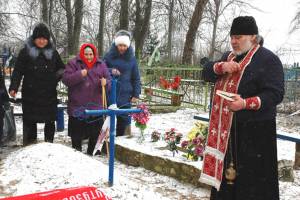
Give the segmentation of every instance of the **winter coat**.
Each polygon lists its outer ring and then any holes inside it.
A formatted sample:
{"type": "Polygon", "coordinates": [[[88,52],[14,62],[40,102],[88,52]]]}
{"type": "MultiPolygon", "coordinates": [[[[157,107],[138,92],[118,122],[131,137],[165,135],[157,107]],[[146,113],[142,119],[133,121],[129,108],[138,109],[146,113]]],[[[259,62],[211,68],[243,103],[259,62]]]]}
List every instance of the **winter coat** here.
{"type": "Polygon", "coordinates": [[[0,73],[0,121],[3,116],[4,112],[3,107],[4,103],[8,102],[9,98],[5,84],[5,81],[3,75],[2,77],[2,73],[0,73]]]}
{"type": "Polygon", "coordinates": [[[67,63],[65,72],[64,72],[62,81],[68,88],[68,115],[75,117],[83,117],[85,109],[103,109],[102,100],[102,92],[101,79],[102,77],[107,80],[107,84],[106,91],[110,90],[110,81],[111,77],[109,72],[105,63],[98,58],[94,65],[91,69],[87,68],[86,64],[82,60],[79,55],[74,58],[67,63]],[[82,69],[88,69],[88,75],[84,78],[81,73],[82,69]]]}
{"type": "MultiPolygon", "coordinates": [[[[276,106],[282,101],[284,94],[284,86],[283,69],[282,64],[278,57],[269,50],[261,46],[254,55],[250,64],[246,68],[241,79],[238,89],[237,93],[241,95],[242,98],[246,98],[258,95],[261,100],[261,107],[258,111],[248,110],[243,110],[236,112],[237,120],[242,122],[247,121],[258,121],[274,119],[276,115],[276,106]]],[[[213,68],[214,62],[208,62],[204,68],[202,73],[204,80],[211,82],[215,82],[220,77],[214,73],[213,68]]],[[[222,56],[221,61],[226,61],[229,54],[229,51],[222,56]]],[[[243,59],[241,54],[241,58],[238,57],[237,59],[243,59]]]]}
{"type": "Polygon", "coordinates": [[[109,51],[105,56],[104,60],[110,70],[114,68],[120,71],[121,75],[118,78],[116,96],[117,94],[117,106],[120,107],[126,106],[125,107],[131,106],[131,97],[139,98],[141,91],[141,87],[140,76],[137,61],[135,57],[134,58],[134,53],[132,47],[128,48],[124,55],[120,55],[114,43],[109,51]]]}
{"type": "Polygon", "coordinates": [[[22,89],[22,99],[23,119],[29,120],[37,122],[54,121],[56,117],[58,99],[57,101],[57,92],[56,90],[57,84],[60,79],[64,69],[64,65],[58,53],[50,41],[46,47],[42,49],[36,47],[33,42],[31,36],[26,42],[25,46],[19,53],[13,73],[11,79],[11,83],[9,91],[17,91],[23,78],[22,89]]]}

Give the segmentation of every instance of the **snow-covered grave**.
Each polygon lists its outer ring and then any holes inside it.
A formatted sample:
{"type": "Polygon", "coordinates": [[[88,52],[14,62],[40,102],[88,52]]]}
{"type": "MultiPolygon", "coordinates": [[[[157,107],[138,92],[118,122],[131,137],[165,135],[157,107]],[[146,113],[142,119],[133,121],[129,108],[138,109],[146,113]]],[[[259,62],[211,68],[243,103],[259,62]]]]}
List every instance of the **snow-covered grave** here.
{"type": "MultiPolygon", "coordinates": [[[[90,157],[81,152],[77,152],[70,148],[70,140],[67,135],[67,130],[56,134],[55,139],[55,144],[42,143],[43,136],[42,132],[43,126],[38,125],[40,143],[23,148],[18,146],[14,148],[10,146],[3,149],[0,155],[1,160],[0,165],[0,196],[18,195],[60,188],[64,188],[76,186],[85,186],[90,185],[98,187],[114,199],[209,199],[209,189],[198,187],[188,183],[180,182],[172,178],[144,169],[145,166],[136,167],[125,165],[117,161],[115,164],[115,179],[113,187],[107,187],[108,169],[108,162],[105,156],[90,157]]],[[[174,113],[160,114],[153,114],[148,124],[148,127],[145,132],[145,140],[141,145],[137,141],[140,131],[133,124],[132,127],[133,138],[121,137],[116,139],[117,151],[118,155],[118,146],[144,154],[181,164],[188,165],[200,170],[202,165],[201,161],[194,162],[186,160],[180,151],[173,157],[173,152],[160,147],[165,147],[166,143],[162,140],[158,142],[154,143],[150,141],[150,136],[152,131],[156,130],[162,133],[171,129],[175,128],[185,136],[189,132],[195,121],[192,117],[200,112],[192,109],[183,109],[174,113]]],[[[295,182],[280,182],[280,195],[282,200],[297,199],[300,195],[300,171],[295,171],[295,182]]],[[[295,144],[287,141],[278,140],[278,159],[294,160],[295,150],[295,144]]],[[[17,119],[19,145],[22,132],[22,121],[17,119]]],[[[279,128],[285,131],[288,131],[286,127],[281,127],[279,123],[279,128]]]]}

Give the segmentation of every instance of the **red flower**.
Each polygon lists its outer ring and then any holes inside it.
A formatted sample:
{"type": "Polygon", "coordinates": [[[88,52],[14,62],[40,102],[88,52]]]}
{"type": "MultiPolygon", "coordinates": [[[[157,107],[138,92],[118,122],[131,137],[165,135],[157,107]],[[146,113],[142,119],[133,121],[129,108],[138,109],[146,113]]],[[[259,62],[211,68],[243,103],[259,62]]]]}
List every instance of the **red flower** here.
{"type": "Polygon", "coordinates": [[[170,87],[170,83],[165,79],[162,77],[160,77],[160,87],[162,87],[164,89],[168,89],[170,87]]]}
{"type": "Polygon", "coordinates": [[[194,153],[198,156],[203,156],[203,152],[204,150],[203,146],[197,146],[194,151],[194,153]]]}
{"type": "Polygon", "coordinates": [[[194,138],[192,141],[193,144],[196,145],[200,144],[201,142],[200,138],[196,137],[198,138],[194,138]]]}
{"type": "Polygon", "coordinates": [[[132,116],[134,121],[136,121],[137,124],[146,125],[150,118],[149,116],[150,114],[146,105],[142,103],[143,104],[141,104],[136,107],[140,109],[143,111],[139,113],[135,113],[130,116],[132,116]]]}
{"type": "Polygon", "coordinates": [[[174,90],[178,90],[181,82],[181,77],[177,75],[178,76],[176,76],[172,79],[174,80],[171,84],[171,88],[174,90]]]}
{"type": "Polygon", "coordinates": [[[174,77],[174,82],[179,83],[179,85],[181,81],[181,77],[177,75],[177,76],[174,77]]]}
{"type": "Polygon", "coordinates": [[[182,142],[181,145],[182,148],[186,148],[188,146],[189,142],[185,140],[185,141],[182,142]]]}
{"type": "Polygon", "coordinates": [[[168,82],[165,78],[161,77],[160,78],[160,87],[164,89],[168,89],[171,88],[173,90],[178,90],[181,82],[181,77],[177,75],[177,76],[174,77],[172,82],[168,82]]]}

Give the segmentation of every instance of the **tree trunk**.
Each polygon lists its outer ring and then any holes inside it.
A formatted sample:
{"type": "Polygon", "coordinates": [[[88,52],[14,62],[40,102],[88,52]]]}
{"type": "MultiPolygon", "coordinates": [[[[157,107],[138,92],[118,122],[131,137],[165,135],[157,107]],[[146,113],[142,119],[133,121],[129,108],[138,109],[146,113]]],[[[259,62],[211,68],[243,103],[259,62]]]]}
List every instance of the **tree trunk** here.
{"type": "Polygon", "coordinates": [[[68,50],[67,54],[69,55],[72,54],[74,48],[73,45],[73,18],[71,6],[71,0],[65,0],[65,5],[67,21],[67,31],[68,35],[67,33],[68,43],[68,50]]]}
{"type": "Polygon", "coordinates": [[[41,10],[42,20],[45,24],[49,24],[49,19],[48,4],[48,0],[41,0],[41,10]]]}
{"type": "Polygon", "coordinates": [[[73,37],[74,47],[73,45],[72,53],[73,55],[78,51],[79,47],[79,42],[81,29],[83,16],[83,0],[75,0],[74,4],[75,6],[74,24],[73,37]]]}
{"type": "Polygon", "coordinates": [[[139,0],[136,0],[136,20],[135,35],[134,33],[135,39],[135,54],[137,58],[139,58],[142,52],[144,44],[145,39],[148,32],[150,21],[151,14],[152,8],[152,0],[146,0],[146,2],[144,10],[145,15],[144,13],[143,21],[140,15],[141,11],[140,2],[139,0]]]}
{"type": "Polygon", "coordinates": [[[103,40],[104,42],[104,35],[105,13],[105,0],[101,0],[100,5],[100,15],[99,22],[98,39],[98,52],[99,56],[102,56],[104,53],[103,46],[104,48],[103,40]]]}
{"type": "Polygon", "coordinates": [[[212,12],[213,22],[213,28],[212,39],[210,47],[209,58],[210,60],[214,60],[214,56],[216,43],[216,36],[218,21],[220,14],[220,6],[221,0],[214,0],[215,6],[215,10],[216,11],[212,12]]]}
{"type": "Polygon", "coordinates": [[[186,39],[185,42],[183,55],[182,59],[182,63],[185,64],[191,64],[193,51],[194,51],[194,46],[196,34],[197,31],[202,18],[203,12],[208,0],[198,0],[193,14],[191,19],[188,31],[186,35],[186,39]]]}
{"type": "Polygon", "coordinates": [[[168,42],[167,46],[168,54],[169,61],[171,61],[172,57],[172,43],[173,29],[173,25],[174,21],[173,18],[174,2],[176,0],[172,0],[170,1],[169,16],[168,33],[168,42]]]}
{"type": "Polygon", "coordinates": [[[135,16],[136,14],[135,19],[135,28],[133,36],[134,36],[135,44],[135,55],[138,59],[139,56],[139,52],[138,54],[137,49],[139,45],[140,32],[142,24],[141,13],[142,12],[141,9],[140,0],[136,0],[136,11],[135,16]]]}
{"type": "Polygon", "coordinates": [[[57,45],[57,41],[55,35],[52,30],[52,25],[51,25],[52,23],[51,22],[53,9],[53,5],[54,1],[50,0],[49,11],[49,15],[48,13],[49,19],[49,24],[48,22],[50,32],[51,34],[52,40],[55,47],[57,45]]]}
{"type": "Polygon", "coordinates": [[[120,26],[119,28],[124,30],[128,30],[129,26],[129,0],[120,0],[121,2],[121,3],[120,20],[119,18],[120,22],[120,26]]]}

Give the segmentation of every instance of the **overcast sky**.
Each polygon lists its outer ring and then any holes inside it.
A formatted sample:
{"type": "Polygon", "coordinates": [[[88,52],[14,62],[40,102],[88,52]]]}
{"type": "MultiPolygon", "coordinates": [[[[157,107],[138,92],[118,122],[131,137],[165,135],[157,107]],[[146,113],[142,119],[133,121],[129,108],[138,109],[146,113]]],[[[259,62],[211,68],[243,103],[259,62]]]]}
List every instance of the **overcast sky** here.
{"type": "Polygon", "coordinates": [[[278,51],[281,47],[281,49],[285,49],[285,56],[279,55],[282,61],[286,63],[300,62],[300,51],[296,51],[300,49],[300,31],[294,32],[293,34],[289,34],[290,24],[296,13],[298,8],[300,10],[300,4],[297,4],[300,0],[252,0],[252,4],[265,12],[253,11],[249,11],[249,15],[253,15],[256,19],[260,34],[264,37],[265,41],[264,46],[268,48],[273,51],[278,51]]]}

